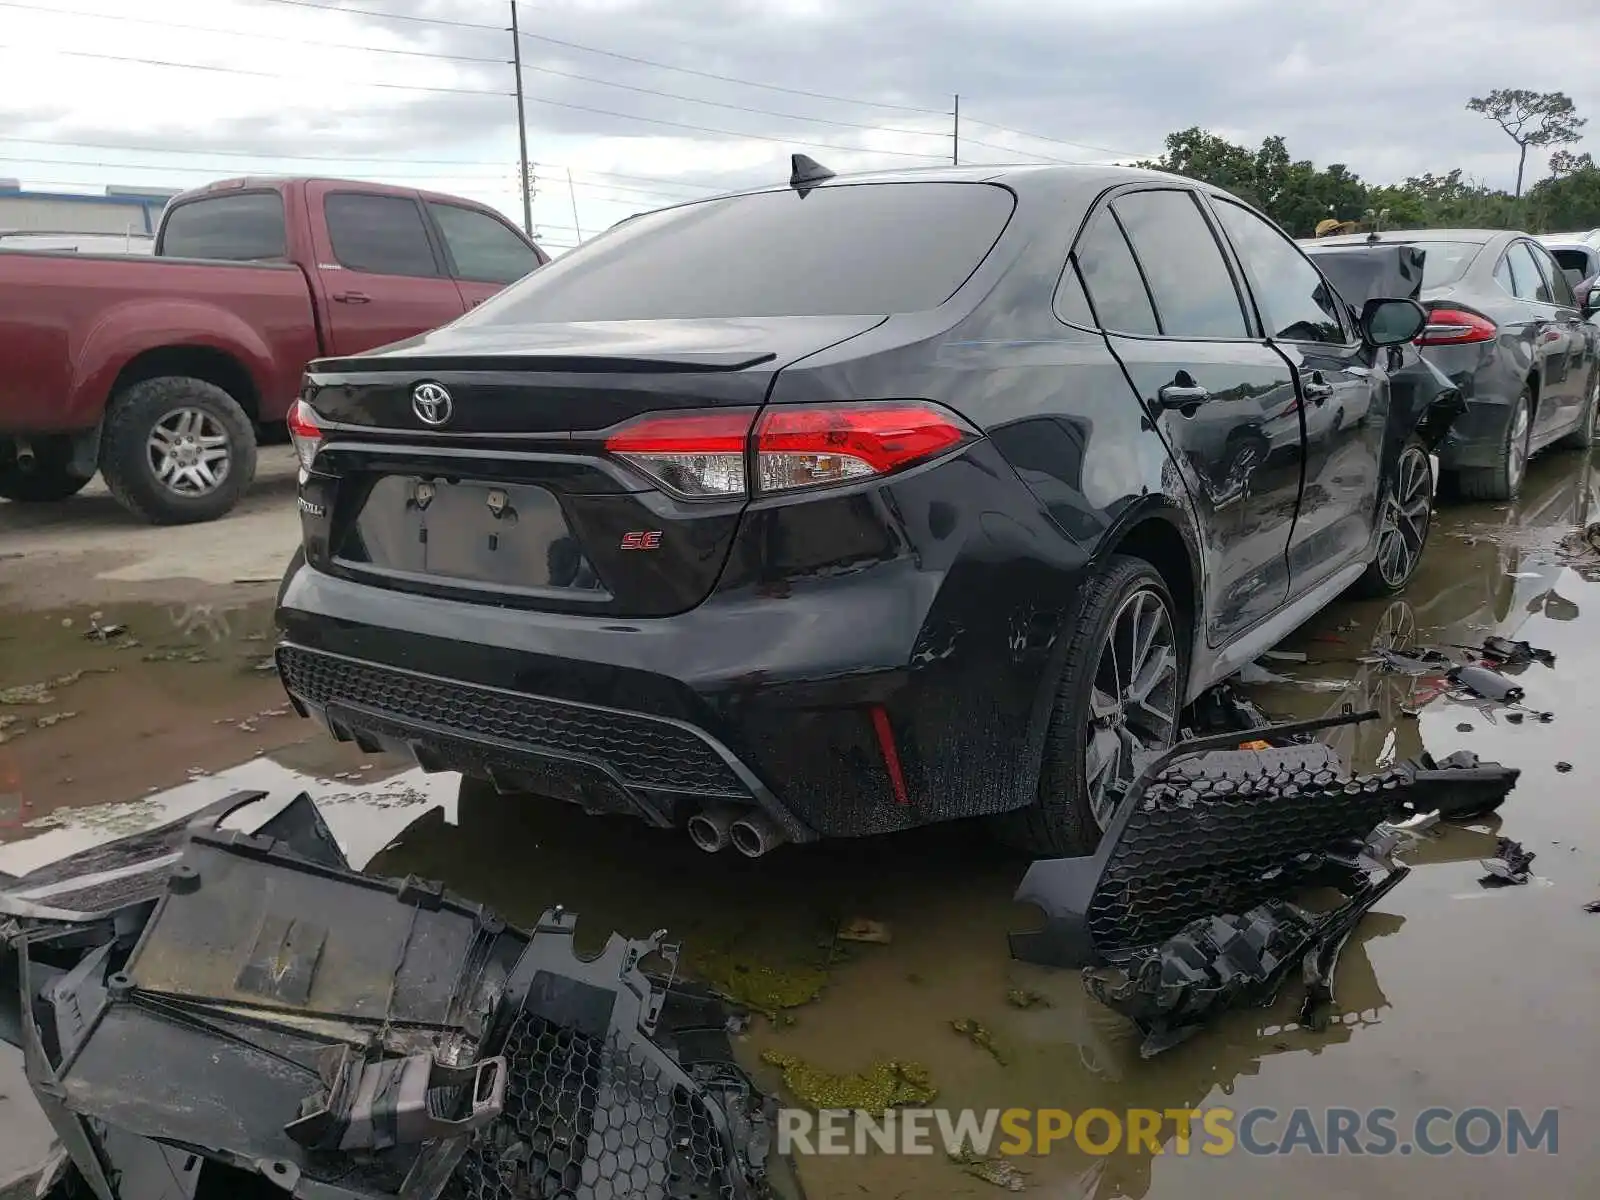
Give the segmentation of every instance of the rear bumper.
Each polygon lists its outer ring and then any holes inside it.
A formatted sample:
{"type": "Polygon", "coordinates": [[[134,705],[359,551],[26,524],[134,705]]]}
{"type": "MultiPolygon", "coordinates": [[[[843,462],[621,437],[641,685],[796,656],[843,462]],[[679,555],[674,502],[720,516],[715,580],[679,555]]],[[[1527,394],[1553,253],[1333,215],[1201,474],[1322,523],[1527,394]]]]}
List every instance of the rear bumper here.
{"type": "Polygon", "coordinates": [[[1467,406],[1452,425],[1448,435],[1438,449],[1443,468],[1449,470],[1494,466],[1497,462],[1511,416],[1512,406],[1521,390],[1522,376],[1506,368],[1492,348],[1471,345],[1428,348],[1424,353],[1428,361],[1449,377],[1462,394],[1467,406]]]}

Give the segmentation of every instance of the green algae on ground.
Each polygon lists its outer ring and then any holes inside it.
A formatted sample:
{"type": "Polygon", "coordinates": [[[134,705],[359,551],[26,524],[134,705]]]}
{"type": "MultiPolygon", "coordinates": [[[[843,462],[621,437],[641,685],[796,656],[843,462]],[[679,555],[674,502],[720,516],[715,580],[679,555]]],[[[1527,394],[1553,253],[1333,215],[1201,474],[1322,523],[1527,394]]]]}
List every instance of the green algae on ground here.
{"type": "Polygon", "coordinates": [[[761,1054],[762,1061],[782,1069],[785,1087],[801,1102],[820,1110],[860,1110],[875,1114],[904,1105],[929,1103],[938,1095],[926,1068],[914,1062],[891,1060],[874,1062],[866,1070],[856,1074],[834,1075],[791,1055],[769,1049],[761,1054]]]}
{"type": "Polygon", "coordinates": [[[1007,990],[1005,999],[1010,1006],[1025,1010],[1036,1008],[1047,1008],[1054,1006],[1048,997],[1039,992],[1027,989],[1014,989],[1007,990]]]}
{"type": "Polygon", "coordinates": [[[711,951],[691,952],[687,965],[696,975],[735,1004],[777,1021],[781,1010],[798,1007],[818,998],[828,980],[828,972],[820,967],[800,965],[780,968],[736,958],[730,953],[711,951]]]}
{"type": "Polygon", "coordinates": [[[1002,1066],[1008,1065],[1007,1057],[994,1042],[992,1034],[984,1025],[972,1018],[966,1018],[959,1020],[952,1020],[951,1025],[954,1031],[964,1036],[974,1044],[988,1053],[1002,1066]]]}
{"type": "Polygon", "coordinates": [[[949,1155],[950,1160],[959,1166],[967,1173],[994,1185],[1015,1192],[1024,1191],[1026,1184],[1022,1172],[1010,1162],[1000,1158],[984,1158],[966,1149],[949,1155]]]}

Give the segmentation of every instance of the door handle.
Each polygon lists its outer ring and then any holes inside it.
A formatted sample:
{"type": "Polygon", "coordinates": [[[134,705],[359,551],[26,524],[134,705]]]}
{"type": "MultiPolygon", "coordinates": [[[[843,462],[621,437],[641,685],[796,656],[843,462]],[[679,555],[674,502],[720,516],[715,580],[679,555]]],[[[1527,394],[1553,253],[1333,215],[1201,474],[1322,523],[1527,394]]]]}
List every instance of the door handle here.
{"type": "Polygon", "coordinates": [[[365,304],[370,301],[370,297],[363,293],[357,292],[335,293],[332,298],[337,302],[349,304],[365,304]]]}
{"type": "Polygon", "coordinates": [[[476,298],[468,301],[468,308],[475,308],[484,302],[482,298],[476,298]]]}
{"type": "Polygon", "coordinates": [[[1191,383],[1181,383],[1176,380],[1160,387],[1157,396],[1160,407],[1165,410],[1190,410],[1210,400],[1212,395],[1205,387],[1191,383]]]}
{"type": "Polygon", "coordinates": [[[1333,395],[1335,389],[1333,385],[1325,380],[1320,371],[1312,371],[1308,378],[1303,378],[1302,384],[1305,396],[1310,400],[1319,404],[1323,403],[1333,395]]]}

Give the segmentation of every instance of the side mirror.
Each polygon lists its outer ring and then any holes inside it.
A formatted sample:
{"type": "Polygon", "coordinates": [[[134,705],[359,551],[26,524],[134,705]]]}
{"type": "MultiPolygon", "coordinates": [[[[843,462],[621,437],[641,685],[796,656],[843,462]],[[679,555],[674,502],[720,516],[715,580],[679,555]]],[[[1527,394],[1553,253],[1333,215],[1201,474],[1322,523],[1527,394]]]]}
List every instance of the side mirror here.
{"type": "Polygon", "coordinates": [[[1600,310],[1600,283],[1600,274],[1578,284],[1574,290],[1582,314],[1585,319],[1595,316],[1600,310]]]}
{"type": "Polygon", "coordinates": [[[1417,301],[1409,298],[1376,298],[1367,300],[1362,309],[1360,324],[1362,336],[1368,344],[1379,347],[1397,345],[1411,341],[1421,333],[1427,324],[1428,317],[1426,309],[1417,301]]]}

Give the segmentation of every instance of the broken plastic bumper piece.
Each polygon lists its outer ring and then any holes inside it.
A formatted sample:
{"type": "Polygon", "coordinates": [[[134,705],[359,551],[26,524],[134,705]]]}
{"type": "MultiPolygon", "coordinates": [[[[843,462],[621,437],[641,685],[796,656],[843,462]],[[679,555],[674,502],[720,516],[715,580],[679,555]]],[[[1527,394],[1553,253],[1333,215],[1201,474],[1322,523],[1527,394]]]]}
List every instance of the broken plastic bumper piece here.
{"type": "Polygon", "coordinates": [[[676,947],[612,935],[599,955],[580,959],[573,947],[574,916],[554,908],[527,934],[433,883],[377,879],[351,871],[307,796],[299,796],[251,834],[223,828],[223,819],[264,794],[243,792],[189,820],[79,856],[0,890],[0,1034],[21,1044],[30,1084],[70,1158],[75,1184],[102,1200],[192,1200],[197,1172],[223,1194],[253,1194],[262,1180],[303,1200],[595,1198],[749,1197],[762,1187],[774,1108],[732,1061],[728,1010],[707,993],[674,983],[676,947]],[[647,976],[640,963],[655,955],[671,973],[647,976]]]}

